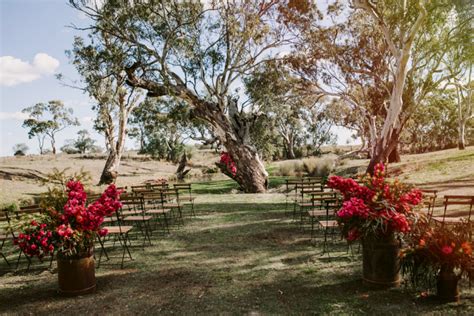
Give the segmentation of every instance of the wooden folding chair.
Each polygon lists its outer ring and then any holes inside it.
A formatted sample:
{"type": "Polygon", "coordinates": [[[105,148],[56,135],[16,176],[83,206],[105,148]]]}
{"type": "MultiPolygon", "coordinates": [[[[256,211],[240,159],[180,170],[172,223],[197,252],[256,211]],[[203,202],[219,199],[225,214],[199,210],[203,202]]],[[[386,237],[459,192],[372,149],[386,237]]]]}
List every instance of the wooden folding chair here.
{"type": "Polygon", "coordinates": [[[161,182],[159,183],[154,183],[150,184],[150,188],[153,190],[165,190],[170,188],[168,183],[166,182],[161,182]]]}
{"type": "Polygon", "coordinates": [[[7,212],[9,211],[5,210],[0,210],[0,255],[4,260],[10,268],[10,264],[6,256],[3,251],[5,244],[8,240],[12,240],[12,237],[10,231],[10,226],[8,217],[7,212]]]}
{"type": "Polygon", "coordinates": [[[329,256],[328,240],[328,236],[330,232],[334,233],[335,229],[338,229],[338,223],[335,219],[335,215],[336,211],[340,208],[341,204],[341,199],[337,196],[333,198],[325,198],[324,201],[326,211],[326,215],[325,219],[317,221],[324,230],[323,254],[327,252],[329,256]]]}
{"type": "Polygon", "coordinates": [[[337,192],[311,192],[311,198],[312,208],[307,213],[307,214],[311,221],[311,240],[314,235],[315,225],[316,221],[318,224],[320,219],[327,216],[327,208],[331,204],[327,202],[334,200],[337,196],[337,192]]]}
{"type": "Polygon", "coordinates": [[[160,192],[149,192],[151,193],[146,193],[142,195],[144,203],[144,208],[145,214],[152,216],[155,220],[155,223],[160,221],[161,217],[163,220],[163,229],[169,233],[168,213],[169,215],[172,210],[168,208],[166,209],[161,206],[164,204],[163,199],[163,194],[160,192]]]}
{"type": "Polygon", "coordinates": [[[469,225],[471,221],[471,216],[474,204],[474,195],[444,195],[444,211],[442,216],[432,216],[432,219],[437,223],[442,225],[449,224],[456,224],[464,222],[469,225]],[[448,216],[448,206],[466,206],[467,210],[461,210],[457,209],[455,215],[462,214],[462,216],[448,216]]]}
{"type": "Polygon", "coordinates": [[[150,223],[153,217],[145,214],[144,205],[144,200],[142,195],[138,196],[136,195],[134,196],[128,196],[120,199],[122,206],[122,210],[123,222],[132,224],[134,226],[136,225],[139,230],[143,235],[143,248],[148,240],[149,245],[153,244],[150,237],[151,231],[150,223]]]}
{"type": "Polygon", "coordinates": [[[187,193],[186,195],[180,194],[179,198],[182,203],[183,201],[183,204],[187,204],[191,205],[191,214],[192,216],[196,216],[194,209],[194,205],[195,197],[193,197],[192,192],[191,183],[182,183],[178,184],[174,184],[173,187],[175,189],[179,191],[177,192],[181,192],[185,191],[187,193]]]}
{"type": "Polygon", "coordinates": [[[174,189],[166,189],[160,191],[162,195],[162,208],[165,209],[171,209],[171,214],[175,217],[173,218],[177,219],[178,225],[180,222],[183,226],[184,225],[184,221],[182,213],[182,206],[180,202],[180,195],[178,190],[174,189]]]}
{"type": "Polygon", "coordinates": [[[133,260],[131,253],[128,246],[131,244],[129,237],[129,232],[133,230],[133,226],[129,226],[123,225],[122,218],[120,212],[122,210],[118,210],[113,216],[115,216],[115,220],[105,221],[109,224],[115,224],[115,226],[111,225],[101,227],[108,230],[108,234],[103,237],[97,236],[98,241],[101,249],[100,253],[97,267],[100,267],[102,255],[105,254],[107,260],[111,260],[107,252],[105,245],[106,239],[114,238],[113,246],[115,243],[115,239],[117,239],[123,250],[121,262],[121,268],[123,268],[125,256],[128,253],[130,260],[133,260]]]}
{"type": "Polygon", "coordinates": [[[421,213],[427,216],[428,221],[431,221],[436,201],[438,190],[425,189],[421,189],[421,191],[423,195],[422,205],[424,206],[425,210],[422,210],[421,213]]]}
{"type": "Polygon", "coordinates": [[[308,195],[313,192],[320,192],[322,191],[320,182],[308,181],[303,180],[302,182],[296,183],[295,188],[295,202],[294,206],[293,215],[294,221],[298,217],[297,210],[298,208],[299,210],[300,223],[302,226],[304,214],[304,210],[312,207],[312,203],[308,195]]]}

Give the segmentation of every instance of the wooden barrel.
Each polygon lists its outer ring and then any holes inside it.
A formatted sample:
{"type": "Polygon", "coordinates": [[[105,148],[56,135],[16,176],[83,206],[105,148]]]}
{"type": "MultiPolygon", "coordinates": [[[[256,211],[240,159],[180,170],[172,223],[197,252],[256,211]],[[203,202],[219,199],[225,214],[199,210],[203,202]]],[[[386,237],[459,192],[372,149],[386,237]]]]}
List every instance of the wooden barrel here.
{"type": "Polygon", "coordinates": [[[400,249],[400,245],[399,241],[395,239],[393,235],[378,238],[363,240],[363,279],[366,285],[378,288],[385,288],[400,286],[400,260],[399,255],[400,249]]]}
{"type": "Polygon", "coordinates": [[[58,275],[59,293],[68,296],[74,296],[88,294],[94,292],[96,288],[95,269],[95,261],[92,255],[91,256],[80,258],[71,258],[60,256],[59,255],[57,260],[58,266],[58,275]]]}
{"type": "Polygon", "coordinates": [[[447,302],[459,302],[460,298],[460,294],[458,285],[459,277],[454,273],[453,268],[446,267],[442,267],[438,275],[437,280],[437,297],[440,301],[447,302]]]}

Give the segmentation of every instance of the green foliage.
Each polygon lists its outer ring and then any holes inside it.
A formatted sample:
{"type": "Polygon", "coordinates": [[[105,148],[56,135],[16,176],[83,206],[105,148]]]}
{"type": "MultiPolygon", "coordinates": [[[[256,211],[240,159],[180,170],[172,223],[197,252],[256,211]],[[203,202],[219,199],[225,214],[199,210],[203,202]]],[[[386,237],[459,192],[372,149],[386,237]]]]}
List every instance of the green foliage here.
{"type": "Polygon", "coordinates": [[[72,108],[66,108],[61,100],[53,100],[46,103],[38,103],[33,106],[25,108],[22,112],[27,114],[30,116],[23,123],[23,127],[29,129],[28,134],[29,138],[37,137],[39,144],[41,155],[43,152],[43,146],[45,137],[49,138],[51,142],[53,153],[56,151],[55,144],[55,134],[70,126],[76,126],[80,124],[77,118],[73,117],[73,112],[72,108]]]}
{"type": "Polygon", "coordinates": [[[263,64],[244,80],[247,92],[254,106],[264,113],[254,125],[252,131],[252,139],[257,148],[262,152],[264,158],[269,159],[287,158],[291,159],[303,156],[302,147],[308,145],[314,147],[310,151],[310,155],[319,152],[321,146],[335,142],[335,136],[330,131],[332,123],[325,114],[325,105],[318,102],[318,96],[314,94],[309,95],[303,91],[304,83],[292,74],[283,64],[275,62],[268,62],[263,64]]]}
{"type": "Polygon", "coordinates": [[[22,143],[18,144],[15,144],[12,149],[13,149],[14,155],[15,156],[25,156],[29,148],[26,144],[22,143]]]}
{"type": "Polygon", "coordinates": [[[78,153],[83,154],[90,152],[100,152],[100,148],[95,145],[96,141],[90,137],[88,130],[84,129],[77,132],[78,136],[76,140],[66,140],[65,145],[60,148],[62,152],[69,154],[74,154],[78,153]]]}
{"type": "MultiPolygon", "coordinates": [[[[140,145],[140,149],[139,153],[148,154],[157,159],[163,159],[175,162],[179,160],[186,149],[184,142],[186,135],[194,135],[195,132],[202,127],[199,121],[190,117],[189,110],[183,102],[180,102],[176,99],[162,99],[148,98],[142,105],[134,109],[129,119],[130,131],[128,135],[139,140],[140,145]]],[[[189,149],[186,154],[189,154],[189,149]]]]}
{"type": "Polygon", "coordinates": [[[458,136],[457,108],[452,94],[448,91],[435,93],[426,98],[418,107],[406,124],[405,132],[402,136],[402,142],[408,144],[404,149],[414,153],[419,153],[456,147],[458,136]]]}

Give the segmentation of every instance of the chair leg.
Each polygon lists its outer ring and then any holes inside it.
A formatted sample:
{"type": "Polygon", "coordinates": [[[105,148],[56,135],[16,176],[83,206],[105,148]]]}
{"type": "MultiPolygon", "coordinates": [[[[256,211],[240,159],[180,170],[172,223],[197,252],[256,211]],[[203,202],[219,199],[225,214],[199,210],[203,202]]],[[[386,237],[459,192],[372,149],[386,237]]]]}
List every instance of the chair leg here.
{"type": "Polygon", "coordinates": [[[5,255],[1,252],[0,251],[0,255],[4,258],[4,260],[7,264],[9,268],[10,266],[10,264],[5,255]]]}
{"type": "Polygon", "coordinates": [[[168,221],[168,217],[167,217],[166,213],[163,213],[164,217],[164,220],[165,228],[168,234],[170,233],[169,225],[168,221]]]}
{"type": "Polygon", "coordinates": [[[53,262],[55,253],[55,251],[54,249],[52,255],[51,253],[51,258],[49,267],[51,270],[53,262]]]}

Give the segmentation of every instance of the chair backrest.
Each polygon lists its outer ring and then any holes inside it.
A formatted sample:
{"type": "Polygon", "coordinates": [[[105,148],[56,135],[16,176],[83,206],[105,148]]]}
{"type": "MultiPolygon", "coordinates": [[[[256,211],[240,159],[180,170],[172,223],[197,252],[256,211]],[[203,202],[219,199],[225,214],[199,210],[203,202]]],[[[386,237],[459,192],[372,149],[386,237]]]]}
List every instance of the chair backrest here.
{"type": "Polygon", "coordinates": [[[5,235],[7,235],[7,233],[10,227],[10,221],[8,215],[8,210],[6,209],[2,209],[4,210],[0,210],[0,234],[5,235]]]}
{"type": "Polygon", "coordinates": [[[116,188],[118,189],[116,190],[123,191],[121,192],[126,193],[128,189],[128,187],[126,186],[121,186],[116,188]]]}
{"type": "Polygon", "coordinates": [[[445,195],[444,198],[444,205],[443,222],[446,217],[448,209],[448,206],[452,205],[455,206],[467,206],[467,207],[469,211],[467,220],[470,222],[472,212],[474,204],[474,195],[445,195]]]}
{"type": "Polygon", "coordinates": [[[145,190],[151,190],[151,184],[145,184],[141,185],[132,185],[131,187],[131,191],[134,192],[145,190]]]}
{"type": "Polygon", "coordinates": [[[167,182],[163,182],[161,183],[156,183],[150,184],[150,189],[154,190],[167,189],[169,188],[169,184],[167,182]]]}
{"type": "Polygon", "coordinates": [[[145,211],[146,210],[152,208],[161,207],[164,202],[163,201],[163,194],[164,193],[155,191],[153,192],[144,193],[142,194],[144,206],[145,211]]]}
{"type": "Polygon", "coordinates": [[[427,205],[428,214],[428,218],[431,218],[433,213],[436,201],[438,190],[426,189],[421,189],[420,191],[422,192],[423,196],[423,203],[426,207],[427,205]]]}
{"type": "Polygon", "coordinates": [[[27,215],[39,215],[43,213],[44,211],[44,209],[37,204],[31,204],[33,205],[24,206],[20,207],[15,213],[16,217],[19,218],[22,216],[27,215]]]}
{"type": "Polygon", "coordinates": [[[141,195],[128,195],[120,198],[120,202],[122,203],[122,207],[121,210],[133,210],[137,212],[142,212],[144,209],[144,203],[143,196],[141,195]]]}
{"type": "Polygon", "coordinates": [[[192,188],[191,183],[178,183],[180,184],[175,184],[174,183],[173,188],[179,191],[186,191],[191,198],[192,194],[192,188]]]}
{"type": "Polygon", "coordinates": [[[179,190],[177,189],[165,189],[160,191],[162,194],[162,198],[164,202],[169,201],[176,200],[176,203],[180,204],[179,203],[179,190]]]}
{"type": "Polygon", "coordinates": [[[183,190],[190,190],[191,188],[191,183],[177,183],[179,184],[175,184],[174,183],[173,188],[183,190]]]}

